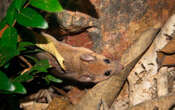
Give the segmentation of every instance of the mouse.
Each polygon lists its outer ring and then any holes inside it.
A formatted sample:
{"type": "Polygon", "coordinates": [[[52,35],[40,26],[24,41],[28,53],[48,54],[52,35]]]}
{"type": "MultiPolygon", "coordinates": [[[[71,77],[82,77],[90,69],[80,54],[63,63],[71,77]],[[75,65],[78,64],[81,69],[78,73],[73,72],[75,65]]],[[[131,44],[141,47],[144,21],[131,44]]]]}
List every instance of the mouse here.
{"type": "Polygon", "coordinates": [[[119,72],[123,69],[123,66],[118,62],[120,61],[114,61],[108,58],[103,55],[97,53],[87,48],[81,47],[74,47],[70,45],[57,40],[52,36],[48,34],[42,32],[41,34],[43,37],[47,37],[47,39],[51,40],[54,44],[56,48],[60,54],[64,59],[64,65],[66,68],[66,70],[62,70],[58,63],[54,61],[54,56],[48,53],[47,54],[43,53],[39,53],[38,56],[40,56],[40,59],[43,59],[47,57],[47,58],[49,61],[49,62],[53,67],[51,70],[51,71],[55,76],[68,78],[82,82],[90,82],[97,83],[101,81],[105,80],[112,76],[113,74],[117,74],[119,72]]]}

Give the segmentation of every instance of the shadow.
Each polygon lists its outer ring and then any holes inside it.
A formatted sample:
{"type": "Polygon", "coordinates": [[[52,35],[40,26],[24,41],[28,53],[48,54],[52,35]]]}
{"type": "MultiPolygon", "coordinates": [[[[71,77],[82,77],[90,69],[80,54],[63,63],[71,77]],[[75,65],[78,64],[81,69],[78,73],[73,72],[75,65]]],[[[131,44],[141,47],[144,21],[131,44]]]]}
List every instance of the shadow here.
{"type": "Polygon", "coordinates": [[[60,2],[64,9],[72,11],[77,11],[88,14],[90,16],[94,18],[99,18],[98,14],[97,13],[93,4],[90,4],[92,3],[88,0],[60,0],[60,2]]]}
{"type": "Polygon", "coordinates": [[[62,77],[56,77],[59,78],[64,82],[58,84],[54,84],[58,87],[61,88],[65,88],[66,86],[70,86],[79,88],[80,90],[89,89],[95,86],[96,84],[92,82],[80,82],[76,80],[70,78],[62,77]]]}
{"type": "Polygon", "coordinates": [[[174,110],[175,106],[174,104],[167,110],[174,110]]]}

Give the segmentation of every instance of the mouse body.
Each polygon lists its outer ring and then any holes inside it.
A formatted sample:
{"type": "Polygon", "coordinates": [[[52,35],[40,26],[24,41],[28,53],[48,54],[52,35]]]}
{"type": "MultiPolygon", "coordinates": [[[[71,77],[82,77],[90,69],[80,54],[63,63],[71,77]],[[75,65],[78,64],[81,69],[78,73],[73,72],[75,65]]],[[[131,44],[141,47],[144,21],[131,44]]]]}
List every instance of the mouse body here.
{"type": "MultiPolygon", "coordinates": [[[[113,61],[100,54],[98,54],[91,50],[83,47],[73,47],[70,45],[64,43],[57,40],[53,37],[45,33],[42,33],[43,36],[49,38],[54,44],[56,48],[61,55],[64,59],[64,65],[66,68],[66,70],[64,71],[59,72],[60,70],[56,72],[53,72],[53,74],[60,77],[64,77],[71,78],[78,81],[83,82],[92,82],[96,83],[106,79],[108,78],[115,73],[116,73],[120,72],[123,68],[123,66],[117,61],[113,61]]],[[[51,62],[50,60],[49,62],[51,62]]],[[[51,65],[53,65],[52,63],[51,65]]]]}

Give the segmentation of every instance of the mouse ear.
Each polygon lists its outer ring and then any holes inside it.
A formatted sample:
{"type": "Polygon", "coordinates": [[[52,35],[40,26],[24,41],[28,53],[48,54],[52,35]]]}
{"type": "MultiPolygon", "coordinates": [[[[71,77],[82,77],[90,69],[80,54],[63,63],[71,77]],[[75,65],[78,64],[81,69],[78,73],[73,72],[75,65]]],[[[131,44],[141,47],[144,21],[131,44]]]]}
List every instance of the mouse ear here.
{"type": "Polygon", "coordinates": [[[80,60],[86,61],[87,62],[95,61],[96,59],[96,57],[89,54],[83,54],[81,55],[80,56],[80,60]]]}

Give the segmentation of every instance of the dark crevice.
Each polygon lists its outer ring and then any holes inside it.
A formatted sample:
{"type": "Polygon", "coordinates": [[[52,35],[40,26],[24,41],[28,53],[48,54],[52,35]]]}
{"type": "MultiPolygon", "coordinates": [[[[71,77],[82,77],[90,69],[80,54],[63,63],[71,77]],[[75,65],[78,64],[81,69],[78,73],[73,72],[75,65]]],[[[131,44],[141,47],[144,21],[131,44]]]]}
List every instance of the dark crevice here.
{"type": "Polygon", "coordinates": [[[175,104],[174,104],[167,110],[174,110],[175,106],[175,104]]]}
{"type": "Polygon", "coordinates": [[[88,14],[90,16],[94,18],[99,18],[98,14],[97,13],[93,4],[88,0],[60,0],[60,2],[64,9],[72,11],[77,11],[88,14]]]}

